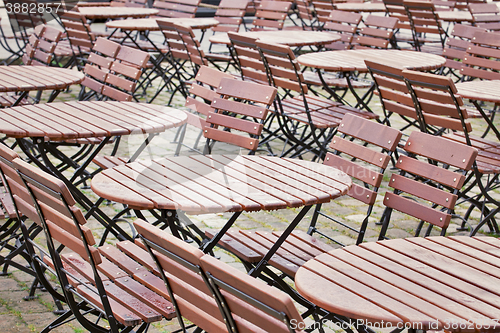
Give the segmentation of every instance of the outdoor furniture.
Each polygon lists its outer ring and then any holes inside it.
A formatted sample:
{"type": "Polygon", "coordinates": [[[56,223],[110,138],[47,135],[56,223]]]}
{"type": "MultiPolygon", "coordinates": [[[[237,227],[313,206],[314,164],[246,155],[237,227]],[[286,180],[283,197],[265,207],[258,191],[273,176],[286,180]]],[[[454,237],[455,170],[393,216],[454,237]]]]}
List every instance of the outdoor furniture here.
{"type": "Polygon", "coordinates": [[[499,62],[500,56],[500,33],[482,32],[478,32],[473,35],[473,38],[471,44],[467,49],[467,53],[460,71],[461,75],[465,76],[464,80],[471,80],[476,78],[488,80],[496,80],[500,79],[500,74],[498,71],[500,68],[499,62]]]}
{"type": "MultiPolygon", "coordinates": [[[[147,329],[151,322],[159,321],[164,317],[171,320],[175,315],[171,303],[164,297],[155,291],[155,287],[141,282],[135,275],[141,275],[141,278],[150,273],[141,264],[126,256],[116,248],[109,245],[99,248],[93,247],[96,243],[91,231],[85,224],[86,219],[68,189],[62,181],[17,158],[12,161],[12,168],[2,164],[2,173],[17,176],[9,179],[9,187],[26,188],[29,196],[13,197],[17,208],[43,228],[46,238],[48,255],[40,256],[36,253],[31,242],[26,242],[29,255],[32,259],[31,263],[36,271],[38,279],[54,298],[66,303],[69,309],[45,328],[42,332],[48,332],[65,323],[69,319],[76,319],[86,329],[93,332],[128,332],[135,327],[141,330],[147,329]],[[44,271],[48,269],[55,274],[61,287],[58,291],[52,287],[44,271]],[[56,244],[63,244],[66,251],[62,254],[56,244]]],[[[23,235],[25,240],[29,236],[23,226],[23,235]]]]}
{"type": "Polygon", "coordinates": [[[393,40],[395,30],[398,23],[398,19],[393,17],[384,17],[376,15],[368,15],[363,21],[365,26],[359,29],[357,34],[352,43],[354,49],[365,48],[387,49],[393,40]]]}
{"type": "Polygon", "coordinates": [[[284,25],[285,20],[291,7],[292,3],[287,1],[274,1],[262,0],[256,8],[255,18],[252,23],[253,25],[252,31],[261,30],[282,30],[284,25]]]}
{"type": "Polygon", "coordinates": [[[443,49],[442,56],[446,58],[446,62],[441,71],[442,75],[452,74],[456,78],[455,82],[462,81],[463,77],[460,72],[463,65],[464,59],[467,53],[467,50],[473,37],[476,32],[484,32],[487,30],[481,28],[468,25],[459,24],[455,24],[443,49]]]}
{"type": "Polygon", "coordinates": [[[469,3],[468,6],[469,11],[472,16],[472,24],[478,27],[486,29],[492,31],[500,31],[500,10],[496,4],[497,3],[469,3]]]}
{"type": "Polygon", "coordinates": [[[404,0],[403,3],[408,15],[413,38],[413,45],[416,51],[427,52],[437,54],[441,54],[448,36],[446,31],[444,30],[436,13],[435,5],[431,1],[413,0],[404,0]]]}
{"type": "Polygon", "coordinates": [[[350,113],[369,119],[374,119],[378,117],[372,113],[347,106],[339,102],[307,94],[308,90],[299,66],[291,49],[287,46],[265,43],[258,40],[256,43],[266,67],[269,81],[272,85],[284,89],[284,93],[278,98],[278,109],[280,130],[287,138],[290,148],[285,147],[282,156],[296,157],[308,153],[312,153],[315,159],[323,159],[326,153],[326,146],[330,143],[332,136],[340,121],[345,114],[350,113]]]}
{"type": "Polygon", "coordinates": [[[157,14],[159,13],[159,10],[154,8],[123,7],[112,7],[100,6],[98,7],[86,6],[84,7],[78,7],[78,11],[89,20],[106,19],[134,18],[142,18],[157,14]]]}
{"type": "MultiPolygon", "coordinates": [[[[411,71],[403,71],[403,75],[412,96],[422,131],[428,131],[431,125],[438,128],[434,135],[442,135],[446,138],[475,148],[480,151],[473,167],[474,172],[469,175],[464,189],[459,193],[462,198],[470,203],[470,207],[463,217],[463,227],[474,209],[481,211],[479,224],[471,228],[471,235],[475,235],[484,224],[497,231],[498,227],[495,221],[495,213],[500,209],[500,203],[489,193],[497,187],[496,180],[499,174],[500,158],[498,151],[500,146],[497,140],[487,140],[477,136],[469,135],[472,129],[470,124],[467,120],[467,113],[464,109],[462,100],[457,94],[457,89],[450,78],[411,71]],[[475,186],[479,187],[479,193],[469,192],[475,186]],[[447,134],[444,130],[451,130],[447,134]]],[[[497,128],[493,127],[494,134],[500,138],[497,128]]],[[[487,121],[487,116],[483,115],[487,121]]]]}
{"type": "Polygon", "coordinates": [[[370,1],[368,2],[355,2],[335,3],[334,5],[335,9],[348,12],[359,12],[363,13],[384,12],[386,11],[385,6],[382,2],[374,2],[370,1]]]}
{"type": "Polygon", "coordinates": [[[102,212],[78,187],[87,180],[91,173],[87,168],[94,158],[109,141],[113,137],[135,134],[148,135],[144,142],[130,159],[134,160],[156,134],[170,128],[182,125],[186,120],[186,114],[182,111],[163,106],[128,102],[102,101],[73,102],[42,104],[33,106],[8,108],[0,116],[0,133],[15,139],[31,161],[43,170],[56,176],[64,181],[78,202],[88,214],[93,215],[119,239],[130,239],[131,237],[102,212]],[[99,144],[86,146],[84,150],[75,157],[64,154],[58,147],[61,141],[87,139],[100,138],[99,144]]]}
{"type": "Polygon", "coordinates": [[[246,14],[246,10],[249,4],[249,0],[222,0],[219,4],[216,12],[215,13],[214,18],[219,22],[218,26],[212,27],[212,31],[217,32],[226,32],[230,31],[234,32],[238,32],[242,23],[243,23],[243,18],[246,14]]]}
{"type": "Polygon", "coordinates": [[[115,42],[102,38],[98,38],[95,43],[84,67],[85,78],[82,83],[82,88],[78,99],[83,100],[97,99],[95,100],[109,99],[123,101],[128,101],[137,100],[134,94],[138,80],[141,77],[149,59],[149,54],[143,51],[121,45],[115,42]],[[86,87],[90,91],[85,91],[86,87]]]}
{"type": "Polygon", "coordinates": [[[292,301],[286,294],[261,282],[214,258],[172,236],[144,222],[139,220],[134,223],[146,248],[153,258],[166,286],[171,300],[174,305],[179,323],[183,330],[189,328],[183,320],[185,318],[202,330],[209,332],[240,332],[245,331],[254,332],[258,331],[273,332],[296,332],[301,331],[305,324],[292,301]]]}
{"type": "MultiPolygon", "coordinates": [[[[342,171],[353,178],[353,185],[346,194],[366,207],[367,213],[363,221],[358,225],[349,221],[342,221],[322,210],[322,204],[316,204],[307,233],[295,229],[282,246],[267,264],[282,272],[287,277],[293,279],[298,269],[302,264],[320,254],[333,250],[333,247],[314,235],[317,234],[335,244],[344,245],[339,239],[330,237],[322,231],[323,227],[318,224],[318,217],[322,216],[328,218],[327,229],[333,221],[357,234],[356,245],[362,242],[384,173],[401,138],[401,134],[398,130],[348,114],[343,118],[338,130],[339,134],[333,138],[330,147],[334,152],[327,154],[323,164],[342,171]]],[[[236,255],[249,271],[266,253],[280,235],[280,232],[264,231],[253,232],[245,230],[227,232],[220,240],[218,245],[236,255]]],[[[286,283],[282,275],[280,280],[277,274],[273,274],[281,287],[285,289],[286,283]]],[[[269,275],[274,276],[271,271],[265,267],[264,272],[269,275]]],[[[208,236],[213,237],[213,233],[207,232],[208,236]]]]}
{"type": "Polygon", "coordinates": [[[0,102],[1,106],[16,106],[27,97],[30,91],[53,91],[49,97],[48,102],[53,101],[61,91],[74,84],[77,84],[83,81],[84,75],[80,72],[68,69],[53,67],[27,66],[19,66],[12,65],[8,66],[0,66],[0,93],[17,93],[17,95],[12,95],[8,94],[1,97],[0,102]]]}
{"type": "Polygon", "coordinates": [[[326,49],[336,50],[340,50],[351,49],[351,47],[354,36],[357,32],[358,25],[361,23],[362,15],[358,13],[344,12],[336,10],[332,10],[327,18],[321,30],[334,32],[340,34],[340,41],[335,42],[331,44],[325,46],[326,49]]]}
{"type": "Polygon", "coordinates": [[[426,237],[388,240],[341,248],[319,256],[309,261],[300,268],[296,276],[296,287],[300,294],[312,302],[329,311],[352,318],[356,323],[368,325],[373,329],[383,328],[392,331],[407,327],[418,330],[446,330],[452,332],[483,330],[498,331],[497,317],[499,312],[498,287],[495,282],[498,278],[500,262],[498,256],[499,240],[489,237],[426,237]]]}
{"type": "Polygon", "coordinates": [[[194,18],[199,5],[202,0],[154,0],[152,7],[158,10],[158,17],[177,18],[194,18]]]}
{"type": "MultiPolygon", "coordinates": [[[[371,90],[363,96],[359,96],[355,89],[356,80],[353,76],[354,72],[361,73],[367,72],[365,60],[376,62],[388,63],[392,66],[400,68],[406,68],[420,70],[428,70],[441,67],[445,62],[444,57],[422,52],[394,50],[361,49],[358,50],[329,51],[305,54],[297,57],[297,62],[302,65],[316,69],[325,90],[333,96],[337,96],[337,92],[329,87],[327,80],[321,78],[325,72],[338,72],[342,73],[346,80],[347,85],[350,91],[356,99],[357,103],[354,107],[359,107],[363,109],[370,110],[366,100],[371,94],[371,90]]],[[[340,100],[344,99],[336,97],[340,100]]]]}

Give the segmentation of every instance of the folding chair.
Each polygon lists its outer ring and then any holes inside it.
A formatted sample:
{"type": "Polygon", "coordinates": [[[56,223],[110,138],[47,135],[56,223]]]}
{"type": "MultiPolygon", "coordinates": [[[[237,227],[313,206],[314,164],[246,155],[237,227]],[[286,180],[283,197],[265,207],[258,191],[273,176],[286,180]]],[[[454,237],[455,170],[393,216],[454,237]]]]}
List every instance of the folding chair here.
{"type": "Polygon", "coordinates": [[[500,58],[500,33],[492,32],[478,32],[474,34],[463,61],[463,65],[460,71],[461,75],[465,76],[464,80],[468,81],[476,78],[490,80],[496,80],[500,79],[500,62],[498,61],[500,58]]]}
{"type": "Polygon", "coordinates": [[[219,4],[214,16],[214,18],[220,23],[216,26],[211,28],[213,32],[238,32],[242,23],[243,23],[243,18],[245,14],[250,1],[248,0],[222,0],[219,4]]]}
{"type": "Polygon", "coordinates": [[[413,131],[403,148],[408,155],[399,154],[396,166],[400,170],[400,174],[393,174],[388,185],[393,188],[395,192],[386,192],[384,199],[384,204],[387,208],[384,212],[382,227],[379,236],[379,240],[383,240],[387,233],[392,211],[396,210],[419,220],[414,228],[415,236],[419,236],[425,223],[429,225],[423,236],[430,236],[433,227],[441,228],[440,235],[444,236],[451,220],[455,205],[460,196],[461,189],[467,179],[467,174],[472,168],[477,155],[477,150],[460,143],[416,131],[413,131]]]}
{"type": "Polygon", "coordinates": [[[256,41],[256,43],[267,70],[269,83],[284,90],[284,94],[278,98],[276,108],[279,113],[280,128],[285,135],[291,147],[283,149],[282,156],[297,157],[309,152],[313,154],[314,158],[323,159],[326,153],[326,148],[345,113],[351,113],[367,119],[373,119],[378,118],[375,114],[344,105],[342,103],[307,94],[308,90],[299,66],[291,49],[287,46],[256,41]]]}
{"type": "Polygon", "coordinates": [[[360,28],[357,35],[354,39],[352,44],[354,49],[362,48],[366,48],[387,49],[394,37],[394,32],[399,21],[396,17],[387,17],[375,15],[368,15],[363,21],[365,27],[360,28]]]}
{"type": "MultiPolygon", "coordinates": [[[[15,182],[17,187],[25,187],[29,196],[24,198],[14,197],[20,211],[42,226],[45,233],[49,255],[42,258],[35,254],[33,248],[29,249],[39,279],[54,297],[66,303],[70,308],[41,332],[48,332],[75,318],[86,329],[92,332],[129,332],[135,327],[141,332],[147,330],[152,322],[159,321],[164,317],[171,320],[175,315],[171,304],[155,286],[160,280],[151,273],[139,262],[113,246],[108,245],[98,248],[94,248],[95,241],[90,229],[86,226],[84,217],[64,183],[19,159],[15,159],[12,164],[16,168],[22,182],[12,179],[10,183],[15,182]],[[49,269],[56,275],[61,286],[60,292],[54,290],[44,273],[45,269],[49,269]],[[65,247],[64,254],[60,252],[61,246],[65,247]],[[21,198],[31,200],[22,202],[21,198]]],[[[141,252],[129,242],[119,242],[118,247],[130,249],[131,245],[136,256],[141,256],[141,252]]]]}
{"type": "Polygon", "coordinates": [[[282,30],[289,11],[291,7],[292,3],[287,1],[271,1],[265,0],[261,1],[256,10],[255,18],[253,22],[253,26],[252,31],[263,30],[282,30]]]}
{"type": "Polygon", "coordinates": [[[214,110],[210,105],[213,100],[218,97],[216,90],[220,85],[221,80],[224,78],[233,79],[232,75],[205,66],[201,66],[195,78],[195,82],[191,86],[190,93],[186,99],[185,106],[192,112],[188,114],[187,124],[181,127],[176,137],[177,145],[175,156],[179,155],[182,146],[188,147],[191,151],[195,151],[202,154],[204,152],[198,148],[199,141],[203,135],[202,129],[207,125],[205,120],[209,112],[214,110]],[[193,146],[187,146],[184,142],[185,134],[188,129],[188,125],[194,126],[200,131],[195,141],[193,146]]]}
{"type": "Polygon", "coordinates": [[[135,225],[146,248],[154,260],[161,274],[175,308],[181,329],[185,332],[188,327],[184,322],[183,318],[190,321],[198,328],[194,331],[203,330],[209,332],[255,332],[259,331],[272,332],[294,332],[299,331],[306,326],[290,298],[285,294],[243,273],[164,232],[160,232],[154,227],[142,221],[137,221],[135,225]]]}
{"type": "Polygon", "coordinates": [[[324,22],[331,12],[333,10],[335,10],[334,3],[333,5],[333,0],[310,0],[311,4],[317,17],[319,22],[324,22]]]}
{"type": "Polygon", "coordinates": [[[473,25],[478,27],[492,31],[500,31],[500,11],[496,3],[472,3],[468,5],[468,9],[472,16],[473,20],[473,25]]]}
{"type": "Polygon", "coordinates": [[[175,0],[177,1],[169,0],[154,0],[152,7],[159,10],[158,17],[177,18],[194,18],[201,0],[175,0]]]}
{"type": "Polygon", "coordinates": [[[455,82],[461,81],[464,79],[460,72],[470,43],[472,40],[474,34],[478,32],[485,32],[487,29],[460,24],[455,24],[443,49],[441,56],[446,57],[446,62],[439,74],[444,75],[452,74],[456,78],[455,82]]]}
{"type": "Polygon", "coordinates": [[[448,37],[447,33],[442,27],[438,15],[437,17],[435,6],[432,2],[416,0],[404,0],[403,3],[409,19],[413,38],[413,45],[416,51],[420,51],[437,54],[441,54],[445,45],[446,39],[448,37]]]}
{"type": "Polygon", "coordinates": [[[331,32],[339,34],[341,38],[339,41],[334,42],[330,44],[325,45],[325,49],[336,50],[341,50],[350,49],[353,41],[354,35],[356,35],[358,27],[362,19],[362,15],[359,13],[355,13],[337,10],[333,10],[329,12],[329,14],[324,20],[324,25],[322,26],[322,30],[331,32]]]}
{"type": "MultiPolygon", "coordinates": [[[[500,203],[489,194],[497,187],[497,180],[500,173],[500,143],[468,134],[473,130],[467,119],[468,115],[463,106],[463,101],[457,94],[457,90],[451,78],[430,74],[406,70],[402,73],[412,96],[422,131],[426,133],[429,126],[438,127],[442,129],[433,134],[443,135],[446,139],[476,148],[479,152],[473,167],[474,172],[468,175],[465,189],[459,193],[463,198],[471,203],[470,207],[463,217],[464,223],[469,220],[470,213],[476,208],[481,212],[480,222],[471,230],[473,236],[486,222],[491,229],[499,230],[493,217],[500,208],[500,203]],[[481,191],[478,195],[469,193],[474,186],[478,186],[481,191]]],[[[500,137],[498,130],[493,127],[492,129],[497,137],[500,137]]]]}
{"type": "MultiPolygon", "coordinates": [[[[403,4],[403,0],[383,0],[386,10],[386,16],[398,18],[399,22],[398,21],[397,29],[395,35],[395,42],[392,48],[399,49],[407,49],[409,46],[401,44],[411,43],[413,40],[413,36],[409,18],[406,10],[403,4]]],[[[414,46],[411,47],[414,49],[414,46]]]]}

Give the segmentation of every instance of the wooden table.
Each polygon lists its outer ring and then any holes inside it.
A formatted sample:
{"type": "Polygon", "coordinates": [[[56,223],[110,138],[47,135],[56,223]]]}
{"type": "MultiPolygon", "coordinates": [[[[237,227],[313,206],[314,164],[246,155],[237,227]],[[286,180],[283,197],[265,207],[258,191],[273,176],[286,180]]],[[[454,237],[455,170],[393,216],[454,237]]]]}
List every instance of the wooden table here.
{"type": "Polygon", "coordinates": [[[74,84],[77,84],[83,81],[84,75],[80,72],[69,69],[52,67],[30,66],[17,66],[12,65],[8,66],[0,66],[0,92],[15,92],[20,93],[17,97],[17,99],[13,106],[18,105],[22,99],[26,97],[30,91],[55,90],[49,98],[49,102],[55,99],[60,91],[74,84]]]}
{"type": "Polygon", "coordinates": [[[118,20],[112,21],[106,23],[106,27],[114,29],[128,30],[135,31],[158,31],[160,30],[156,21],[159,20],[168,22],[172,22],[183,25],[189,26],[193,29],[206,29],[210,28],[219,24],[219,22],[212,18],[145,18],[141,19],[118,20]]]}
{"type": "Polygon", "coordinates": [[[327,51],[303,54],[297,57],[297,62],[302,65],[316,69],[321,80],[322,80],[324,89],[337,99],[342,100],[335,91],[328,86],[323,78],[322,73],[324,71],[341,72],[346,78],[349,89],[357,101],[356,107],[360,107],[370,111],[370,109],[364,100],[370,94],[360,97],[353,87],[351,80],[353,72],[359,72],[363,73],[368,71],[364,61],[367,60],[401,68],[420,70],[428,70],[438,68],[444,65],[446,60],[444,57],[424,52],[380,49],[358,49],[352,50],[327,51]]]}
{"type": "MultiPolygon", "coordinates": [[[[194,214],[235,212],[226,224],[212,240],[201,245],[204,251],[209,252],[242,212],[283,209],[290,207],[303,207],[271,251],[261,261],[267,261],[295,227],[312,205],[323,202],[328,202],[346,193],[351,185],[351,179],[341,171],[318,163],[295,159],[284,159],[266,156],[238,156],[211,155],[207,156],[180,156],[151,161],[138,161],[103,171],[92,179],[91,188],[97,195],[110,200],[125,204],[134,209],[139,216],[141,210],[159,209],[174,234],[182,233],[186,235],[184,230],[177,231],[175,223],[180,221],[186,225],[191,223],[183,213],[194,214]]],[[[204,233],[195,230],[202,238],[204,233]]]]}
{"type": "Polygon", "coordinates": [[[298,271],[295,277],[296,288],[302,296],[324,309],[356,320],[360,323],[377,328],[376,324],[386,328],[404,328],[405,323],[414,329],[470,332],[476,331],[500,331],[498,320],[500,313],[500,286],[498,282],[500,275],[500,240],[489,237],[428,237],[402,239],[365,243],[359,246],[349,246],[320,255],[304,264],[298,271]]]}
{"type": "Polygon", "coordinates": [[[141,18],[151,16],[159,13],[159,10],[151,8],[129,7],[114,7],[98,6],[94,7],[90,6],[80,7],[79,6],[78,11],[88,19],[94,20],[97,19],[107,19],[130,18],[141,18]]]}
{"type": "Polygon", "coordinates": [[[364,2],[360,3],[337,3],[334,5],[337,10],[340,10],[354,12],[385,12],[386,10],[385,6],[383,2],[364,2]]]}
{"type": "Polygon", "coordinates": [[[436,13],[439,19],[448,22],[460,23],[461,22],[472,22],[473,20],[472,16],[469,11],[437,11],[436,13]]]}
{"type": "Polygon", "coordinates": [[[499,141],[500,139],[500,132],[493,122],[491,117],[486,114],[480,102],[490,102],[496,105],[500,104],[500,80],[473,80],[475,81],[462,82],[455,85],[458,91],[458,95],[464,98],[470,99],[476,108],[481,114],[483,118],[487,123],[490,128],[494,133],[499,141]]]}
{"type": "MultiPolygon", "coordinates": [[[[256,38],[264,42],[273,42],[286,45],[293,47],[325,45],[331,43],[340,39],[340,35],[332,33],[311,31],[277,30],[275,31],[260,31],[242,32],[241,35],[256,38]]],[[[216,44],[223,44],[230,45],[229,37],[225,34],[217,34],[210,37],[209,42],[216,44]]]]}
{"type": "MultiPolygon", "coordinates": [[[[182,125],[188,119],[184,111],[163,106],[141,103],[106,101],[86,102],[73,102],[41,104],[30,106],[19,106],[3,110],[0,114],[0,132],[10,137],[16,138],[21,148],[31,161],[44,170],[63,180],[72,192],[76,200],[85,210],[95,212],[94,216],[107,227],[111,222],[78,187],[83,182],[89,177],[90,173],[87,169],[92,160],[109,141],[112,137],[136,134],[142,134],[148,137],[131,159],[135,159],[155,135],[170,128],[182,125]],[[61,145],[68,146],[67,139],[102,138],[99,144],[91,145],[88,151],[77,156],[63,152],[59,149],[61,145]],[[35,156],[33,151],[41,156],[35,156]]],[[[124,239],[125,232],[113,230],[112,231],[117,237],[124,239]]]]}

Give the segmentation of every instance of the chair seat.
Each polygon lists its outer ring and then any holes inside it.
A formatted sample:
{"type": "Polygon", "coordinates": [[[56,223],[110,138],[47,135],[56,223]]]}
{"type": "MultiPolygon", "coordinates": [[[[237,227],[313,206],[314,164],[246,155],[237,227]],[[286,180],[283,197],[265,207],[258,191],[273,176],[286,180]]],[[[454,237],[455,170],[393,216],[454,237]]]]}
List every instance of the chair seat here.
{"type": "MultiPolygon", "coordinates": [[[[274,267],[279,269],[290,277],[294,277],[299,267],[309,260],[323,253],[329,252],[335,248],[300,230],[294,230],[287,238],[285,242],[271,259],[269,263],[274,267]]],[[[248,263],[257,263],[263,258],[264,254],[268,252],[281,234],[280,232],[239,230],[241,231],[228,231],[217,244],[235,255],[242,260],[248,263]]],[[[206,231],[205,235],[211,239],[215,234],[210,231],[206,231]]]]}
{"type": "MultiPolygon", "coordinates": [[[[346,78],[340,78],[334,74],[328,73],[323,73],[322,76],[326,83],[331,87],[348,88],[348,86],[346,78]]],[[[318,73],[310,71],[303,72],[304,82],[309,85],[314,85],[321,86],[323,85],[320,79],[318,73]]],[[[354,88],[368,88],[372,85],[370,82],[364,81],[351,80],[351,83],[354,88]]]]}

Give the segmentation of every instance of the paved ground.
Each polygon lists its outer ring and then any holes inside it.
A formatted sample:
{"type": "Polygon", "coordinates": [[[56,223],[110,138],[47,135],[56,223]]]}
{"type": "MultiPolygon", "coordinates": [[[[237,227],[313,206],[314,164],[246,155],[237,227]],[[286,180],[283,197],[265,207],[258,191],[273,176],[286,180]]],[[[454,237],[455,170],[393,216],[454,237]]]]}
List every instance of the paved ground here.
{"type": "MultiPolygon", "coordinates": [[[[52,313],[54,305],[48,294],[42,291],[37,292],[38,298],[28,302],[22,299],[26,294],[32,280],[30,276],[14,269],[10,269],[8,276],[0,277],[0,332],[38,332],[57,317],[52,313]]],[[[250,230],[282,230],[288,225],[288,221],[297,213],[297,209],[290,209],[277,211],[242,214],[236,223],[235,228],[250,230]]],[[[343,197],[323,207],[325,211],[357,228],[365,215],[365,207],[347,197],[343,197]]],[[[156,138],[144,157],[158,157],[173,154],[175,146],[172,142],[175,135],[175,130],[170,130],[156,138]]],[[[416,226],[416,221],[402,218],[401,214],[395,212],[392,217],[393,221],[387,235],[392,238],[411,236],[416,226]]],[[[326,233],[346,244],[352,244],[355,240],[355,234],[347,229],[330,223],[325,219],[321,218],[319,222],[320,228],[326,233]]],[[[228,218],[229,214],[209,214],[201,216],[192,216],[193,221],[202,229],[219,229],[228,218]]],[[[380,217],[383,208],[381,203],[383,195],[387,189],[387,180],[389,176],[387,174],[368,228],[366,240],[371,241],[375,240],[380,229],[375,223],[380,217]]],[[[150,332],[171,332],[178,328],[177,320],[169,321],[163,321],[152,325],[150,332]]],[[[219,250],[215,254],[220,256],[222,261],[239,268],[244,269],[234,256],[219,250]]],[[[76,323],[70,323],[53,331],[56,332],[72,332],[78,333],[85,331],[76,323]]],[[[121,153],[125,154],[129,151],[133,151],[141,138],[137,137],[128,140],[121,153]]],[[[74,86],[71,91],[61,94],[58,100],[73,100],[76,96],[80,87],[74,86]]],[[[222,145],[217,147],[215,153],[220,152],[240,153],[237,149],[222,145]]],[[[121,209],[121,205],[111,204],[104,209],[111,215],[121,209]]],[[[449,234],[460,234],[456,230],[459,225],[460,220],[453,220],[449,230],[449,234]]],[[[102,232],[102,228],[94,221],[89,221],[97,237],[102,232]]],[[[170,95],[164,92],[154,103],[165,104],[170,95]]],[[[473,125],[476,132],[480,133],[484,126],[480,120],[474,120],[473,125]]],[[[187,135],[187,141],[192,141],[199,132],[190,130],[187,135]]],[[[309,214],[298,228],[307,230],[309,214]]],[[[174,104],[180,107],[184,104],[181,98],[176,97],[174,104]]],[[[457,209],[457,213],[465,213],[466,206],[461,206],[457,209]]],[[[372,102],[374,109],[381,109],[377,102],[372,102]]],[[[38,242],[43,245],[43,238],[39,238],[38,242]]],[[[478,217],[474,211],[473,219],[478,217]]],[[[185,149],[184,154],[190,153],[185,149]]],[[[88,194],[92,195],[89,189],[88,194]]]]}

